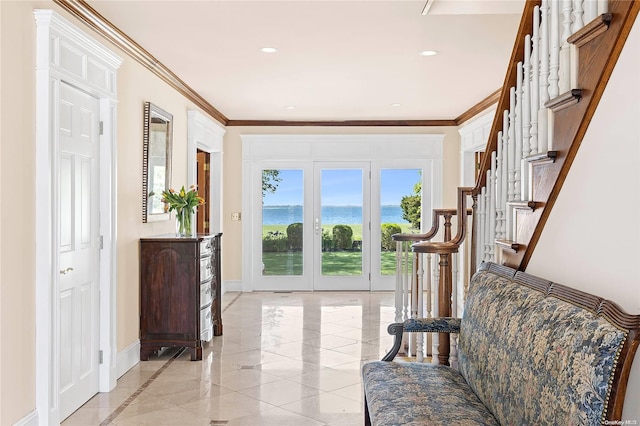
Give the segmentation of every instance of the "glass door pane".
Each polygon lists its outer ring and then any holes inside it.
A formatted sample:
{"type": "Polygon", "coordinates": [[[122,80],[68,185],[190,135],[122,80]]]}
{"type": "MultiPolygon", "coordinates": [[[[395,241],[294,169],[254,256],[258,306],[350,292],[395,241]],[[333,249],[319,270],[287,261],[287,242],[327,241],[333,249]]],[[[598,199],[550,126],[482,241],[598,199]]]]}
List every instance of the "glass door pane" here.
{"type": "Polygon", "coordinates": [[[380,275],[395,275],[396,263],[395,243],[392,239],[392,235],[398,233],[420,233],[422,195],[422,176],[421,169],[380,169],[380,216],[381,228],[380,261],[380,275]]]}
{"type": "Polygon", "coordinates": [[[303,241],[304,211],[303,170],[293,169],[262,169],[262,276],[294,276],[303,274],[303,241]]]}
{"type": "Polygon", "coordinates": [[[314,220],[316,247],[318,251],[314,284],[314,289],[349,290],[369,289],[369,252],[368,248],[369,234],[369,163],[316,163],[316,210],[314,220]]]}

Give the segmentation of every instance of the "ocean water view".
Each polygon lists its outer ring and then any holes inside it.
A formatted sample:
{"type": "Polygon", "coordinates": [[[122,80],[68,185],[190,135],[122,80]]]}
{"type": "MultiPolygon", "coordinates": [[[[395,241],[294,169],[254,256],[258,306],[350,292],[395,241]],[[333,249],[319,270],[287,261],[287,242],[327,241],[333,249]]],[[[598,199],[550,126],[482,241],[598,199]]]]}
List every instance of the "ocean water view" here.
{"type": "MultiPolygon", "coordinates": [[[[298,222],[303,222],[303,206],[297,205],[292,205],[288,206],[263,206],[263,225],[286,225],[298,222]]],[[[362,223],[362,207],[358,206],[322,206],[322,223],[327,225],[344,224],[349,225],[362,223]]],[[[381,207],[381,223],[387,223],[406,224],[409,223],[402,218],[402,208],[398,205],[385,205],[381,207]]]]}

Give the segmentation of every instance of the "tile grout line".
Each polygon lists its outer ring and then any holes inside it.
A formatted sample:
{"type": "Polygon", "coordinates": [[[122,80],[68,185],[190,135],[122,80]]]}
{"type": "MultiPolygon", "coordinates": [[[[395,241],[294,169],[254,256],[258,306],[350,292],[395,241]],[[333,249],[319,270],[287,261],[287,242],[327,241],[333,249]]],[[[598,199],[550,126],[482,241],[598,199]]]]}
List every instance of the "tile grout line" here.
{"type": "Polygon", "coordinates": [[[175,354],[159,369],[144,383],[117,408],[103,421],[100,424],[100,426],[106,426],[110,424],[123,411],[146,389],[166,368],[185,351],[184,347],[175,354]]]}
{"type": "MultiPolygon", "coordinates": [[[[185,348],[182,348],[173,356],[143,384],[118,407],[103,421],[100,424],[100,426],[106,426],[113,422],[117,416],[129,406],[162,372],[167,369],[172,362],[184,352],[185,348]]],[[[236,297],[229,302],[221,312],[225,312],[232,304],[238,300],[242,293],[239,293],[236,297]]]]}
{"type": "Polygon", "coordinates": [[[239,292],[237,296],[232,300],[222,309],[222,313],[223,313],[234,303],[238,300],[243,293],[241,292],[239,292]]]}

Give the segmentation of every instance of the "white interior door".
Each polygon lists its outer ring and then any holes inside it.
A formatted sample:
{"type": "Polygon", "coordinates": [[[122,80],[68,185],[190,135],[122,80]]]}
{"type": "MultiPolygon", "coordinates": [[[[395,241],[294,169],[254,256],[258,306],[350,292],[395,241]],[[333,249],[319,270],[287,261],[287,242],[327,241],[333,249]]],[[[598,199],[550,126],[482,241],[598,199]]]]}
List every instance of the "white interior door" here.
{"type": "Polygon", "coordinates": [[[99,354],[99,307],[98,288],[99,266],[99,175],[98,142],[99,104],[97,99],[69,85],[61,83],[57,132],[59,140],[59,165],[58,188],[59,209],[58,264],[58,303],[59,321],[57,333],[59,370],[60,418],[65,418],[98,392],[99,378],[98,372],[99,354]]]}

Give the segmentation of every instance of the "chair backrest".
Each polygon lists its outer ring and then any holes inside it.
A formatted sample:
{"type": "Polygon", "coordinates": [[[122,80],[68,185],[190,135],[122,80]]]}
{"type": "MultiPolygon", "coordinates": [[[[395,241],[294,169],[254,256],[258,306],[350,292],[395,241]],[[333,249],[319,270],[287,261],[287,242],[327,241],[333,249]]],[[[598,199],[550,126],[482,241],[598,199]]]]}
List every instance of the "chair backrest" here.
{"type": "Polygon", "coordinates": [[[619,358],[630,332],[609,320],[598,308],[588,309],[590,305],[603,299],[494,264],[483,264],[471,281],[460,332],[459,349],[459,369],[478,396],[491,411],[501,424],[581,424],[598,425],[611,416],[610,398],[612,390],[620,384],[615,376],[620,374],[619,358]],[[582,296],[581,303],[571,302],[575,295],[582,296]]]}

